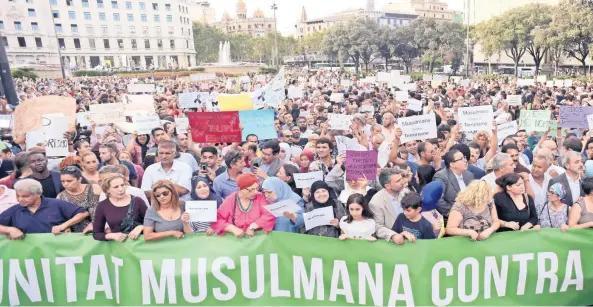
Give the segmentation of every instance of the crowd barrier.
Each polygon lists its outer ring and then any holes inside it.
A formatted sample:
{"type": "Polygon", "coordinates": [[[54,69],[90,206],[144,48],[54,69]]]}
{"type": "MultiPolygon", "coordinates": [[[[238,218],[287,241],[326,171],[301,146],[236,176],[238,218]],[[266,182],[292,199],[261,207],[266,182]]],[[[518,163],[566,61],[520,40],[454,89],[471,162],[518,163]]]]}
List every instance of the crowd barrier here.
{"type": "Polygon", "coordinates": [[[0,240],[0,305],[47,305],[106,306],[176,305],[287,306],[305,305],[324,306],[365,305],[385,306],[466,305],[593,305],[593,230],[570,230],[566,233],[554,229],[549,230],[495,234],[485,241],[474,242],[461,237],[421,241],[400,246],[381,240],[374,242],[335,239],[277,232],[246,238],[188,235],[179,240],[169,239],[158,242],[128,241],[123,243],[94,241],[92,237],[72,234],[55,237],[51,234],[29,235],[22,241],[0,240]]]}

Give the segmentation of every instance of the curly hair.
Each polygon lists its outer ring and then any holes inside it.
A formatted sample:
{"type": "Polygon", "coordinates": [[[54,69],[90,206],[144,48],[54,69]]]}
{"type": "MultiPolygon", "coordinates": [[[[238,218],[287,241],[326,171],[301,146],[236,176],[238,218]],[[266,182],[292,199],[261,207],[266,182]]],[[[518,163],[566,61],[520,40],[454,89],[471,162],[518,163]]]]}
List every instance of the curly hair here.
{"type": "Polygon", "coordinates": [[[456,202],[468,207],[472,207],[477,209],[482,208],[492,201],[492,192],[490,186],[487,182],[481,180],[477,180],[472,182],[463,190],[458,194],[456,198],[456,202]]]}
{"type": "Polygon", "coordinates": [[[61,172],[65,167],[70,166],[77,166],[75,167],[81,168],[81,163],[82,161],[80,157],[78,156],[67,156],[69,157],[65,157],[59,165],[57,169],[61,172]]]}
{"type": "Polygon", "coordinates": [[[474,136],[474,141],[479,139],[481,137],[485,137],[486,142],[487,146],[490,139],[490,136],[488,132],[484,130],[480,130],[482,131],[478,131],[474,136]]]}

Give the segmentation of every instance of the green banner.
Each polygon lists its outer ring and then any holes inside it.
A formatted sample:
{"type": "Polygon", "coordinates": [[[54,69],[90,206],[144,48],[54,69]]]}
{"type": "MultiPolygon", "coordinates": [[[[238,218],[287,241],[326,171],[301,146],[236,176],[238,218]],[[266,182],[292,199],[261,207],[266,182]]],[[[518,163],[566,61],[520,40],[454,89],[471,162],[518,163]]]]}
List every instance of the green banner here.
{"type": "Polygon", "coordinates": [[[222,237],[207,237],[200,235],[189,235],[179,240],[169,239],[160,242],[128,241],[124,243],[95,241],[79,234],[57,236],[47,235],[29,235],[22,241],[0,240],[0,305],[193,305],[324,305],[538,305],[593,305],[593,232],[589,230],[569,230],[568,234],[555,229],[535,232],[495,234],[486,241],[473,242],[466,238],[451,238],[408,243],[401,247],[389,242],[344,241],[305,235],[281,233],[239,239],[229,235],[222,237]]]}

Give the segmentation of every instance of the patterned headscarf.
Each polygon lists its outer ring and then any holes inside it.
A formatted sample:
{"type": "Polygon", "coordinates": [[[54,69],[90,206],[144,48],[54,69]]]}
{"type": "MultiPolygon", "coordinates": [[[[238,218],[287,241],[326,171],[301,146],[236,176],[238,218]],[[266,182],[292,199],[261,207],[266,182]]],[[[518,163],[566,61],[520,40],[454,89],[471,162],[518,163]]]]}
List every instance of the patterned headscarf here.
{"type": "Polygon", "coordinates": [[[566,196],[566,192],[565,188],[562,184],[558,183],[556,183],[549,187],[549,192],[551,192],[559,196],[560,199],[562,199],[566,196]]]}

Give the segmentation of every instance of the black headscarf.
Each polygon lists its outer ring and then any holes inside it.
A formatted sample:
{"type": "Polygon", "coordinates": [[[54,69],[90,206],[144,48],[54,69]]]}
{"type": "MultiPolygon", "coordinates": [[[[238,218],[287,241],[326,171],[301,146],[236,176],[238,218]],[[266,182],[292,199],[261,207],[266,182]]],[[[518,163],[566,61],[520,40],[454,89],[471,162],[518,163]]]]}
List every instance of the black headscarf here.
{"type": "Polygon", "coordinates": [[[205,177],[198,176],[194,176],[191,180],[192,186],[191,196],[192,200],[200,201],[207,200],[213,201],[217,201],[217,205],[219,208],[223,200],[222,199],[219,195],[217,195],[210,184],[211,182],[209,178],[205,177]],[[204,199],[200,198],[195,191],[197,186],[199,182],[203,182],[207,185],[208,185],[210,192],[208,197],[204,199]]]}
{"type": "Polygon", "coordinates": [[[138,137],[136,139],[136,144],[138,144],[141,148],[141,160],[144,161],[144,159],[146,156],[146,154],[149,149],[148,144],[150,143],[150,139],[151,139],[150,135],[146,134],[145,136],[147,137],[147,141],[143,144],[139,142],[138,137]]]}
{"type": "Polygon", "coordinates": [[[335,207],[335,202],[332,198],[332,189],[328,186],[326,182],[322,181],[317,181],[312,184],[311,189],[311,201],[315,209],[326,207],[330,206],[335,207]],[[315,192],[320,189],[324,189],[328,191],[329,196],[328,200],[324,203],[321,203],[316,200],[314,196],[315,192]]]}

